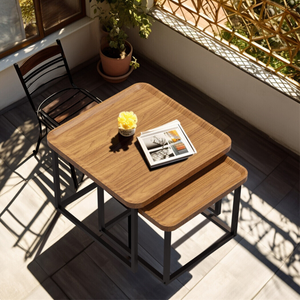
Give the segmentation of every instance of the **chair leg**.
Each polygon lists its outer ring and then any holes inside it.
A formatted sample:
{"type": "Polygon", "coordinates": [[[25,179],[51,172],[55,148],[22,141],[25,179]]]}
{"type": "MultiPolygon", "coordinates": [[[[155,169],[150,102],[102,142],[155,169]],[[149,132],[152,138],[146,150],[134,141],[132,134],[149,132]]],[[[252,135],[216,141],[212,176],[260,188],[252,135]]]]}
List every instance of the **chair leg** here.
{"type": "Polygon", "coordinates": [[[39,132],[40,130],[39,137],[37,143],[36,148],[33,152],[35,156],[37,155],[41,141],[43,137],[42,129],[42,125],[39,119],[38,118],[39,128],[39,132]]]}
{"type": "Polygon", "coordinates": [[[71,175],[73,180],[75,191],[77,191],[78,187],[78,183],[76,174],[74,166],[70,164],[71,171],[71,175]]]}

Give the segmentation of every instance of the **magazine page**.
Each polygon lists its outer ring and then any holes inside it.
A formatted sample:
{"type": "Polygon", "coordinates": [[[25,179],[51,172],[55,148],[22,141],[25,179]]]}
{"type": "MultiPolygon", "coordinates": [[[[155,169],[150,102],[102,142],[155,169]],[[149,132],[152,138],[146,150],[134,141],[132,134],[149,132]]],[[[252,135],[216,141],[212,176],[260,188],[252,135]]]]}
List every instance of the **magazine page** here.
{"type": "Polygon", "coordinates": [[[159,127],[142,133],[138,138],[140,144],[145,154],[150,166],[153,167],[158,166],[187,158],[187,157],[192,155],[196,152],[192,144],[188,139],[179,122],[177,120],[159,127]]]}
{"type": "Polygon", "coordinates": [[[167,129],[173,126],[173,125],[176,126],[181,123],[177,120],[173,120],[175,121],[172,121],[161,126],[151,129],[147,131],[139,133],[142,135],[147,134],[148,134],[148,133],[160,131],[166,128],[167,129]]]}

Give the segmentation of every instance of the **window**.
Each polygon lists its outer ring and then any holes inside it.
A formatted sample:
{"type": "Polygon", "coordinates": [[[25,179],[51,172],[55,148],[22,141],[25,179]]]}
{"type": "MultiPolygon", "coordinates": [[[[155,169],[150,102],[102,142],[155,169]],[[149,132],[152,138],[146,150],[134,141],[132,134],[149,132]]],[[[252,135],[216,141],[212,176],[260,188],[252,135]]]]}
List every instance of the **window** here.
{"type": "Polygon", "coordinates": [[[39,40],[59,29],[85,16],[85,0],[2,0],[0,2],[0,58],[10,54],[39,40]]]}

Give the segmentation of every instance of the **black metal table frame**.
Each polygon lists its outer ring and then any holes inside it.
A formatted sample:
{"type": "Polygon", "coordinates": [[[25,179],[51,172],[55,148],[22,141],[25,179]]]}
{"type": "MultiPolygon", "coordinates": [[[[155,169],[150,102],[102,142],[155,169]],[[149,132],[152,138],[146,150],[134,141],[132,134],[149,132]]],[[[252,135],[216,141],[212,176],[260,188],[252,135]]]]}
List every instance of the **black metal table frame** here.
{"type": "Polygon", "coordinates": [[[138,210],[128,208],[123,205],[126,209],[125,211],[105,224],[104,215],[104,190],[95,183],[92,183],[86,187],[66,199],[62,203],[60,195],[60,184],[59,173],[58,154],[53,150],[53,157],[54,195],[54,205],[57,211],[63,215],[92,238],[96,242],[105,247],[118,257],[124,264],[131,268],[133,272],[137,272],[138,262],[138,210]],[[101,235],[98,235],[85,225],[78,219],[64,208],[68,205],[77,200],[84,195],[95,189],[97,187],[98,209],[98,219],[99,231],[109,237],[116,247],[114,247],[101,238],[101,235]],[[128,218],[128,245],[125,244],[107,230],[126,217],[128,218]]]}
{"type": "MultiPolygon", "coordinates": [[[[233,238],[237,235],[238,220],[241,190],[241,186],[234,190],[233,208],[230,227],[225,223],[216,217],[221,213],[221,203],[222,199],[215,203],[214,208],[211,207],[200,213],[220,228],[225,232],[222,236],[207,248],[195,257],[172,273],[170,269],[171,259],[171,235],[172,231],[167,232],[166,230],[164,233],[164,252],[163,273],[157,273],[159,279],[163,281],[166,284],[168,284],[180,276],[184,273],[190,270],[211,254],[233,238]]],[[[153,267],[149,265],[148,268],[153,272],[153,267]]]]}
{"type": "Polygon", "coordinates": [[[55,195],[54,205],[58,212],[62,214],[68,219],[92,238],[96,242],[109,250],[135,273],[139,263],[149,271],[157,278],[164,283],[168,284],[197,265],[204,259],[223,245],[236,236],[237,231],[241,186],[234,190],[234,194],[233,209],[231,223],[230,227],[216,217],[221,213],[221,200],[217,202],[211,207],[201,213],[208,219],[226,232],[226,233],[205,250],[187,263],[172,273],[170,272],[171,250],[171,232],[164,232],[164,251],[163,274],[138,255],[138,209],[132,209],[125,206],[126,210],[105,224],[104,203],[104,190],[95,183],[93,183],[69,197],[62,202],[60,196],[60,185],[59,174],[58,155],[54,150],[53,152],[54,191],[55,195]],[[117,249],[102,239],[101,236],[96,234],[73,215],[65,209],[65,207],[89,192],[97,187],[98,209],[98,221],[99,231],[107,236],[113,243],[117,249]],[[128,245],[126,245],[111,233],[108,230],[113,226],[126,217],[128,218],[128,245]]]}

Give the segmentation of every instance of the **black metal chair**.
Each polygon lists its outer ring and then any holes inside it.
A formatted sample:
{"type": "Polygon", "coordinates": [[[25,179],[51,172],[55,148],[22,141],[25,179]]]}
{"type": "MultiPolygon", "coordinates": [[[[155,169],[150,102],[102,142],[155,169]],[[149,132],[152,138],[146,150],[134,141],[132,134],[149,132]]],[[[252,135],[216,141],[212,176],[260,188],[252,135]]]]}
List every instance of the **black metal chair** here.
{"type": "MultiPolygon", "coordinates": [[[[78,87],[74,83],[72,77],[60,40],[57,40],[57,45],[51,46],[44,49],[35,54],[28,59],[20,66],[17,64],[14,65],[27,97],[33,109],[37,116],[40,131],[39,136],[34,154],[38,153],[39,147],[42,139],[47,135],[48,131],[53,129],[66,122],[84,111],[101,102],[101,100],[86,90],[78,87]],[[66,83],[62,82],[63,87],[61,89],[57,88],[54,92],[52,89],[60,84],[53,85],[64,77],[68,78],[66,83]],[[43,95],[48,93],[52,93],[44,97],[43,95]]],[[[75,190],[79,187],[74,167],[70,164],[72,178],[74,182],[75,190]]]]}

